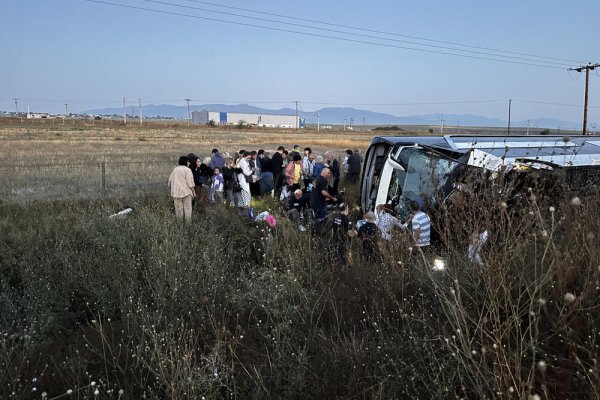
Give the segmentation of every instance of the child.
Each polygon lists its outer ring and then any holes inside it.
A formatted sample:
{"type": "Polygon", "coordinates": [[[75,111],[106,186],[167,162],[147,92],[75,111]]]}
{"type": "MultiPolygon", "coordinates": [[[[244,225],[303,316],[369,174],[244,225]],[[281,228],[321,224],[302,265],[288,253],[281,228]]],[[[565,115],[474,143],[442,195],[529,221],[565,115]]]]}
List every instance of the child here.
{"type": "Polygon", "coordinates": [[[219,168],[215,168],[213,174],[211,182],[210,193],[209,199],[212,204],[219,203],[223,203],[224,179],[221,173],[219,168]]]}

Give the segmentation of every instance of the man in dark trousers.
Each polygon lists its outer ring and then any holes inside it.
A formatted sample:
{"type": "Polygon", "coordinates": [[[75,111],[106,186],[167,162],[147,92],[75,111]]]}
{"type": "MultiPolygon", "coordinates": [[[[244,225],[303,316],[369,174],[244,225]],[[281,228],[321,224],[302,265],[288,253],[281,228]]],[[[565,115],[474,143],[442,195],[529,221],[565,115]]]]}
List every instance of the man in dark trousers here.
{"type": "Polygon", "coordinates": [[[360,175],[361,167],[361,159],[359,154],[357,150],[355,150],[352,155],[348,159],[348,180],[352,183],[357,183],[360,175]]]}
{"type": "Polygon", "coordinates": [[[347,255],[346,257],[348,243],[350,238],[349,234],[352,230],[352,226],[348,215],[349,211],[347,203],[342,203],[337,206],[337,212],[331,216],[332,226],[332,233],[330,247],[332,258],[341,264],[345,264],[347,261],[347,255]]]}
{"type": "Polygon", "coordinates": [[[328,168],[324,168],[316,180],[316,184],[311,191],[310,204],[311,209],[313,210],[314,216],[313,233],[319,233],[321,225],[326,222],[327,214],[327,199],[333,202],[337,202],[337,198],[331,195],[328,191],[328,179],[331,175],[331,170],[328,168]]]}
{"type": "Polygon", "coordinates": [[[281,190],[282,185],[283,181],[282,177],[283,173],[283,166],[284,162],[283,153],[286,149],[282,146],[279,146],[277,150],[273,155],[271,159],[272,163],[272,169],[275,188],[276,197],[278,197],[281,190]]]}

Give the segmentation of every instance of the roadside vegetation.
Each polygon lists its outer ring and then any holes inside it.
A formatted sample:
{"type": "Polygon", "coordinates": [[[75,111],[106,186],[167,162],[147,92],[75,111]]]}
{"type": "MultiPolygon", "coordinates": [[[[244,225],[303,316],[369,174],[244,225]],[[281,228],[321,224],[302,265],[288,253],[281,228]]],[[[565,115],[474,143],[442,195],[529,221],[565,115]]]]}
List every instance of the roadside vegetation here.
{"type": "MultiPolygon", "coordinates": [[[[445,271],[431,271],[433,255],[424,257],[400,231],[393,242],[380,244],[376,260],[362,260],[359,243],[353,242],[351,263],[339,266],[332,261],[327,236],[314,238],[298,230],[281,216],[273,233],[226,207],[201,207],[195,210],[194,221],[189,227],[174,220],[165,181],[179,154],[207,154],[213,146],[226,151],[307,143],[317,150],[355,148],[364,149],[372,133],[344,132],[280,132],[173,125],[134,127],[88,121],[88,125],[1,126],[0,133],[0,322],[0,399],[275,399],[502,398],[527,399],[600,398],[599,351],[600,231],[600,196],[559,191],[550,198],[544,190],[526,191],[516,200],[506,198],[502,187],[487,187],[469,196],[457,196],[436,214],[438,236],[445,246],[439,252],[446,264],[445,271]],[[481,251],[482,267],[466,257],[473,235],[485,230],[491,234],[481,251]],[[135,210],[122,220],[107,217],[128,205],[135,210]],[[106,192],[102,185],[102,162],[106,162],[106,192]]],[[[278,205],[268,200],[255,204],[258,211],[269,209],[278,216],[278,205]]],[[[349,187],[347,198],[356,207],[358,189],[349,187]]],[[[361,218],[355,208],[351,219],[361,218]]]]}
{"type": "MultiPolygon", "coordinates": [[[[399,233],[395,241],[381,245],[375,261],[363,261],[358,244],[353,244],[351,264],[343,266],[332,263],[326,237],[312,238],[281,218],[273,232],[225,207],[198,208],[191,226],[175,221],[167,193],[89,200],[0,202],[0,399],[60,398],[103,399],[337,398],[342,399],[447,398],[600,398],[599,352],[600,226],[598,197],[580,198],[565,192],[560,199],[546,200],[542,193],[533,193],[519,205],[518,213],[499,195],[474,197],[441,212],[454,221],[455,229],[442,234],[447,246],[445,271],[431,271],[431,260],[412,248],[409,238],[399,233]],[[493,233],[482,250],[483,267],[473,264],[466,256],[471,233],[486,227],[493,233]],[[117,220],[107,217],[126,204],[135,209],[128,217],[117,220]]],[[[275,204],[266,201],[259,206],[277,212],[275,204]]],[[[356,189],[350,189],[349,200],[356,199],[356,189]]]]}

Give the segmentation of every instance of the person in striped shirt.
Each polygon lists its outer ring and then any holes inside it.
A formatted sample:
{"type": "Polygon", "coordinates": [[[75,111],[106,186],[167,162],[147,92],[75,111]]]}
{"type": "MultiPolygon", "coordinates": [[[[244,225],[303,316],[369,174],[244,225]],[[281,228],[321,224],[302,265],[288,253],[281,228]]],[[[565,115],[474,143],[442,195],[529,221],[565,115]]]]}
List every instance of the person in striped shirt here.
{"type": "Polygon", "coordinates": [[[411,226],[413,237],[416,243],[416,246],[422,248],[430,245],[430,238],[431,224],[430,219],[428,215],[422,211],[420,211],[419,203],[416,201],[411,201],[409,205],[411,212],[412,217],[411,220],[411,226]]]}

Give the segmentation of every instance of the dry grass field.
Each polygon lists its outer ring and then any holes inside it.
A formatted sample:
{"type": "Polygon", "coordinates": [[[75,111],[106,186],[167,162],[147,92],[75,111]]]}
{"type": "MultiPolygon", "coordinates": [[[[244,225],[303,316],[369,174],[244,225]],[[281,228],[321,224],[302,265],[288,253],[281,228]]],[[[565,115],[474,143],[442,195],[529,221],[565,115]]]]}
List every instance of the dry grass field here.
{"type": "Polygon", "coordinates": [[[163,188],[169,173],[180,155],[193,152],[202,157],[210,155],[211,149],[216,147],[223,152],[235,152],[240,149],[257,150],[261,148],[272,152],[280,145],[290,148],[295,144],[312,147],[317,154],[322,154],[327,150],[333,150],[342,158],[344,149],[348,148],[365,150],[374,134],[370,132],[342,131],[291,130],[220,128],[189,126],[184,122],[172,123],[150,122],[141,126],[135,123],[123,125],[114,121],[70,121],[65,124],[56,120],[20,120],[0,119],[0,161],[1,181],[0,198],[22,200],[47,198],[92,197],[104,194],[104,188],[116,194],[153,190],[163,188]]]}

